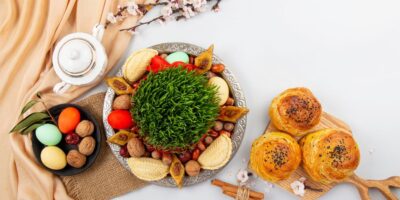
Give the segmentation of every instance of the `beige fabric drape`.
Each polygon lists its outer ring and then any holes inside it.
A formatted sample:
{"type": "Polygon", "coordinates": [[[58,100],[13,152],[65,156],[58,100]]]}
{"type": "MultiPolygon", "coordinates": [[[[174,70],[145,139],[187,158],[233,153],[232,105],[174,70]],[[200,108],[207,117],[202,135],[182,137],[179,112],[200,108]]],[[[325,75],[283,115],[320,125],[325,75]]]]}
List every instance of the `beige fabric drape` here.
{"type": "MultiPolygon", "coordinates": [[[[5,0],[0,0],[0,127],[0,193],[1,199],[7,198],[14,199],[69,199],[63,184],[58,178],[39,166],[34,159],[29,137],[16,134],[7,134],[13,125],[17,122],[19,113],[23,105],[39,91],[41,91],[45,100],[50,106],[71,101],[95,85],[81,87],[73,87],[66,93],[62,95],[53,95],[52,88],[59,80],[52,68],[51,61],[51,50],[56,41],[66,34],[74,32],[85,32],[90,33],[94,25],[100,21],[104,24],[106,16],[109,11],[115,11],[119,1],[114,0],[5,0]]],[[[138,18],[132,17],[124,21],[122,25],[114,25],[107,28],[102,41],[109,57],[108,70],[114,66],[128,45],[131,35],[126,32],[118,32],[119,28],[136,23],[138,18]]]]}

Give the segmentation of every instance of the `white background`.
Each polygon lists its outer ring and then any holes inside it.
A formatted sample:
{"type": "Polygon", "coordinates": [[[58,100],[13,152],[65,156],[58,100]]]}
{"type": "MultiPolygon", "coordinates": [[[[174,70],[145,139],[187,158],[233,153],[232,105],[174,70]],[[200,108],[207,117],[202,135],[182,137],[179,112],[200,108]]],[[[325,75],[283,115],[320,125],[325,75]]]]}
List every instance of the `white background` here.
{"type": "MultiPolygon", "coordinates": [[[[244,140],[238,152],[232,161],[217,177],[225,181],[234,182],[234,175],[241,167],[245,167],[241,159],[248,158],[251,142],[257,137],[262,134],[269,120],[267,110],[272,98],[282,91],[290,87],[303,86],[310,88],[322,103],[324,110],[344,120],[351,126],[360,147],[362,156],[360,165],[356,172],[361,177],[379,179],[394,175],[400,175],[400,119],[400,11],[400,0],[337,0],[333,1],[319,0],[250,0],[246,1],[232,0],[222,0],[220,13],[206,13],[187,21],[171,22],[165,25],[155,24],[139,28],[140,35],[135,36],[128,50],[116,68],[120,67],[123,61],[132,51],[162,42],[189,42],[206,48],[209,44],[215,44],[215,53],[222,58],[236,76],[246,96],[249,109],[248,122],[244,140]]],[[[206,182],[190,187],[184,188],[180,190],[160,187],[152,185],[125,195],[117,199],[154,200],[174,199],[213,200],[230,199],[222,194],[221,190],[206,182]]],[[[359,199],[357,189],[347,184],[340,184],[321,199],[329,200],[344,199],[359,199]]],[[[293,195],[275,186],[266,196],[266,199],[297,199],[293,195]]],[[[259,183],[256,188],[260,191],[264,191],[266,187],[264,183],[259,183]]],[[[96,88],[92,93],[105,90],[105,85],[96,88]]],[[[374,191],[372,199],[384,199],[374,191]]]]}

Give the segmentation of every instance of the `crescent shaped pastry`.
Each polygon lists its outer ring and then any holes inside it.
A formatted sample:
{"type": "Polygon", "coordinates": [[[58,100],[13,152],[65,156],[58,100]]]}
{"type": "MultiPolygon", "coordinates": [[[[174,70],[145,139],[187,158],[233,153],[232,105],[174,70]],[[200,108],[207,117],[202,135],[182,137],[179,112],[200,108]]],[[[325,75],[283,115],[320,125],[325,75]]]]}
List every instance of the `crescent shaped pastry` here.
{"type": "Polygon", "coordinates": [[[273,99],[269,109],[269,112],[272,122],[276,128],[282,131],[287,132],[295,136],[301,136],[307,133],[310,129],[314,127],[319,123],[321,116],[322,112],[322,108],[319,102],[309,89],[305,88],[292,88],[285,91],[273,99]]]}
{"type": "Polygon", "coordinates": [[[301,161],[301,150],[296,140],[288,134],[280,132],[271,132],[261,136],[253,142],[250,155],[250,168],[259,176],[265,180],[272,182],[287,179],[298,167],[301,161]]]}
{"type": "Polygon", "coordinates": [[[302,151],[303,167],[305,170],[314,181],[327,184],[335,182],[339,182],[351,175],[358,165],[360,160],[360,154],[358,146],[350,133],[341,129],[325,129],[309,134],[299,141],[302,151]]]}

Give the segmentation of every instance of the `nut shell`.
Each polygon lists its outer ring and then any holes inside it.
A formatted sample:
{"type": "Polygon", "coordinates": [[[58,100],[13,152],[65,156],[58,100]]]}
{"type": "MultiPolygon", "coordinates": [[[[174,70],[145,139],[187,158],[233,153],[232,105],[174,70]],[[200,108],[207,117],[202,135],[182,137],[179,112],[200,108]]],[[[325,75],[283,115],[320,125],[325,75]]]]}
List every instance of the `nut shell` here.
{"type": "Polygon", "coordinates": [[[185,164],[185,168],[186,174],[188,174],[190,176],[197,176],[200,172],[201,168],[199,163],[197,161],[191,160],[189,161],[185,164]]]}
{"type": "Polygon", "coordinates": [[[72,150],[68,152],[66,159],[67,159],[67,163],[71,166],[75,168],[80,168],[84,165],[85,165],[87,159],[85,155],[81,154],[79,151],[75,150],[72,150]]]}
{"type": "Polygon", "coordinates": [[[131,106],[130,97],[129,95],[119,95],[121,96],[117,96],[114,100],[112,105],[112,109],[116,110],[123,109],[125,110],[130,109],[131,106]]]}
{"type": "Polygon", "coordinates": [[[94,138],[90,136],[87,136],[82,139],[78,146],[78,149],[81,154],[88,156],[92,154],[95,148],[96,144],[96,142],[94,138]]]}
{"type": "Polygon", "coordinates": [[[76,134],[77,134],[81,137],[85,137],[91,135],[94,131],[94,125],[91,121],[87,120],[82,120],[77,126],[75,130],[76,134]]]}
{"type": "Polygon", "coordinates": [[[145,153],[145,148],[142,142],[137,138],[131,138],[128,142],[127,146],[129,154],[133,157],[140,157],[144,155],[145,153]]]}

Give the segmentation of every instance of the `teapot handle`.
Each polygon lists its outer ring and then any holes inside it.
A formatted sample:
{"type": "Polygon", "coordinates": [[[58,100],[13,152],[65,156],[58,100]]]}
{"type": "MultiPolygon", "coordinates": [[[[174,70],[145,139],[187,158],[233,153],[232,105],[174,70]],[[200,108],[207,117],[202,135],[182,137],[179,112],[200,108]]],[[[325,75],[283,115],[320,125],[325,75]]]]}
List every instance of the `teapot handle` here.
{"type": "Polygon", "coordinates": [[[101,41],[103,37],[105,28],[104,25],[100,24],[96,24],[93,28],[92,30],[92,34],[97,40],[101,41]]]}
{"type": "Polygon", "coordinates": [[[72,85],[65,82],[60,82],[56,84],[53,88],[53,92],[55,92],[57,94],[62,94],[66,92],[71,86],[72,85]]]}

